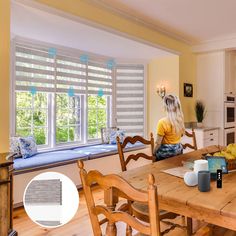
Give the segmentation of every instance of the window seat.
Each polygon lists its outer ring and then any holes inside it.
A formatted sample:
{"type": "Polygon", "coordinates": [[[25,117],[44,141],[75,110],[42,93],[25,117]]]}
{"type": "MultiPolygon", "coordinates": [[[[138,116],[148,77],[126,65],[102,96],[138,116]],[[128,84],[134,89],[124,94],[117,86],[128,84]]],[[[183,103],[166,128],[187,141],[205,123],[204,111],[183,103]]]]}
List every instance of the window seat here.
{"type": "MultiPolygon", "coordinates": [[[[100,144],[98,145],[94,145],[83,147],[79,147],[65,150],[51,151],[39,153],[31,157],[26,159],[20,158],[14,159],[14,175],[15,175],[32,171],[50,168],[58,166],[67,164],[74,163],[78,160],[90,160],[119,153],[117,150],[117,145],[105,144],[100,144]]],[[[141,149],[146,146],[140,143],[133,144],[135,145],[130,144],[127,146],[126,151],[129,151],[141,149]]]]}

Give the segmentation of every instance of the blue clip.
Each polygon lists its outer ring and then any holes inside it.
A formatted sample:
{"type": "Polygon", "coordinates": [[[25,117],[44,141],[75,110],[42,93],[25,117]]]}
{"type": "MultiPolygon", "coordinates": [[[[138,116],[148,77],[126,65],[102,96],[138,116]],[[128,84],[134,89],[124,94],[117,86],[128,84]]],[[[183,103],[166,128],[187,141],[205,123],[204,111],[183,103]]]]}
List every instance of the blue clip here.
{"type": "Polygon", "coordinates": [[[89,56],[84,54],[80,56],[80,61],[83,63],[87,63],[89,58],[87,57],[89,56]]]}
{"type": "Polygon", "coordinates": [[[57,49],[52,47],[53,48],[49,48],[48,53],[51,58],[54,58],[55,57],[57,53],[57,49]]]}
{"type": "Polygon", "coordinates": [[[37,93],[37,88],[35,86],[31,86],[30,88],[30,92],[33,96],[34,95],[37,93]]]}
{"type": "Polygon", "coordinates": [[[98,96],[101,97],[104,95],[104,92],[102,88],[99,88],[98,92],[98,96]]]}
{"type": "Polygon", "coordinates": [[[113,69],[113,68],[116,64],[114,60],[112,59],[111,59],[107,61],[107,68],[111,70],[113,69]]]}
{"type": "Polygon", "coordinates": [[[74,88],[72,87],[70,87],[68,91],[68,96],[70,97],[74,97],[75,95],[74,88]]]}

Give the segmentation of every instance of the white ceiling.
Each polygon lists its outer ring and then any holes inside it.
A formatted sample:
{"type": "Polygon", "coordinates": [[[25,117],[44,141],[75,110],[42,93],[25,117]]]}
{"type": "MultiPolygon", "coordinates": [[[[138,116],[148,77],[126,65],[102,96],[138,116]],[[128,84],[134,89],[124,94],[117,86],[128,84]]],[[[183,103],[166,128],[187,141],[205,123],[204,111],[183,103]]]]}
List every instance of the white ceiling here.
{"type": "Polygon", "coordinates": [[[174,33],[178,37],[180,37],[192,44],[196,44],[204,41],[213,40],[221,40],[231,38],[236,36],[236,0],[93,0],[93,2],[103,4],[120,10],[127,13],[129,16],[131,15],[157,26],[170,33],[174,33]]]}
{"type": "Polygon", "coordinates": [[[12,2],[11,15],[11,29],[12,37],[16,35],[19,36],[60,45],[105,56],[122,59],[150,60],[151,59],[164,56],[173,55],[163,50],[122,37],[78,22],[56,15],[14,2],[12,2]]]}

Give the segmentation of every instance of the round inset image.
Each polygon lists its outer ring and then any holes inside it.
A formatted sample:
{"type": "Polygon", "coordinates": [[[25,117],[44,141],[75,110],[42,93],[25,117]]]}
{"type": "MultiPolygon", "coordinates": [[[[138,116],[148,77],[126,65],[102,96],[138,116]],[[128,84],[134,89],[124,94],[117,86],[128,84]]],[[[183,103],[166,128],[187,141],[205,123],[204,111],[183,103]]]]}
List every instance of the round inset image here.
{"type": "Polygon", "coordinates": [[[27,213],[31,220],[43,227],[52,228],[58,227],[63,225],[70,221],[73,217],[77,211],[79,204],[79,195],[76,187],[72,180],[66,176],[60,173],[54,172],[46,172],[36,176],[30,181],[25,190],[23,199],[24,207],[27,213]]]}

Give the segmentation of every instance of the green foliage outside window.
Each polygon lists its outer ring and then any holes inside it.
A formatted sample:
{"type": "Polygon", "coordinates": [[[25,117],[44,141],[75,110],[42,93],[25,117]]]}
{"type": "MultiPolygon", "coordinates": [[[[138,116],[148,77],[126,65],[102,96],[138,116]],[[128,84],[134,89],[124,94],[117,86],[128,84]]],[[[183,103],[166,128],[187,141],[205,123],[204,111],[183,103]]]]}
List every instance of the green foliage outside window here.
{"type": "Polygon", "coordinates": [[[43,93],[38,93],[34,96],[28,92],[16,92],[16,135],[23,136],[34,135],[36,142],[40,145],[47,144],[47,135],[48,103],[48,98],[47,94],[43,93]]]}
{"type": "Polygon", "coordinates": [[[88,98],[88,138],[91,139],[101,138],[101,128],[107,126],[107,99],[105,96],[99,97],[101,96],[97,96],[89,95],[88,98]]]}

